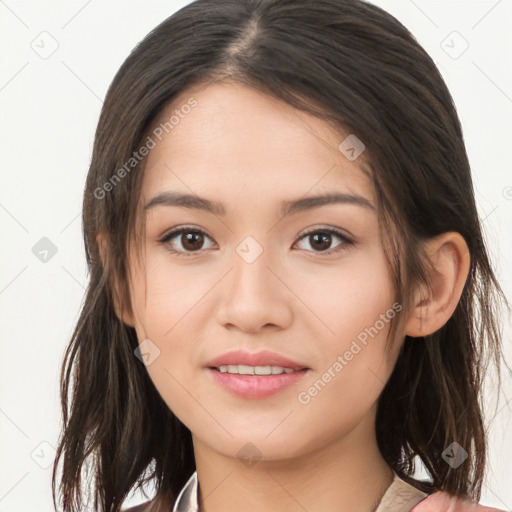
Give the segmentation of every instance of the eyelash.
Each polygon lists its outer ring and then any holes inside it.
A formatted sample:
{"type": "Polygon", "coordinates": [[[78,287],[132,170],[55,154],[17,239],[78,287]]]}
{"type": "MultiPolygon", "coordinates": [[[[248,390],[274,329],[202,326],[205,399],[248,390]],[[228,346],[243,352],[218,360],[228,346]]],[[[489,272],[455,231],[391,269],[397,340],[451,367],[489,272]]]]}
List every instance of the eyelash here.
{"type": "MultiPolygon", "coordinates": [[[[201,250],[189,252],[178,251],[171,248],[169,242],[178,235],[185,233],[199,233],[211,239],[211,238],[206,232],[199,228],[183,226],[171,229],[161,238],[157,241],[162,245],[166,245],[167,250],[178,256],[190,257],[202,252],[201,250]]],[[[305,251],[323,255],[328,255],[345,250],[349,247],[355,244],[355,242],[339,231],[333,228],[314,228],[300,235],[297,241],[301,240],[312,234],[318,233],[334,235],[340,239],[342,243],[334,248],[327,251],[305,251]]]]}

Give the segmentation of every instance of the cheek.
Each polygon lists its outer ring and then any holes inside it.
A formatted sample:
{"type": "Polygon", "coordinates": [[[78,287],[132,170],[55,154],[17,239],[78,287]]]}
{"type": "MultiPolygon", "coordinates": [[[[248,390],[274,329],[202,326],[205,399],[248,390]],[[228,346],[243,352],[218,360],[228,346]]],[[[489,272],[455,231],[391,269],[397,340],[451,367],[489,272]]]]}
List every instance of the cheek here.
{"type": "Polygon", "coordinates": [[[350,406],[356,415],[371,404],[379,395],[393,368],[394,357],[387,353],[386,343],[391,323],[397,316],[401,307],[394,305],[394,293],[385,259],[382,253],[375,251],[361,254],[335,271],[331,268],[324,272],[317,271],[314,279],[304,280],[305,286],[300,293],[307,298],[307,304],[322,322],[315,321],[318,342],[316,348],[319,363],[314,374],[302,389],[305,393],[304,402],[315,402],[314,408],[328,407],[329,403],[338,403],[350,406]],[[313,386],[310,393],[306,386],[313,386]]]}
{"type": "MultiPolygon", "coordinates": [[[[193,266],[180,266],[170,263],[164,256],[150,257],[146,259],[146,268],[138,271],[134,280],[134,300],[138,323],[147,338],[163,341],[174,338],[176,333],[188,327],[193,326],[202,302],[218,279],[213,272],[193,270],[193,266]]],[[[188,331],[193,334],[194,330],[188,331]]]]}
{"type": "Polygon", "coordinates": [[[322,337],[330,348],[338,350],[364,330],[372,326],[392,306],[394,293],[386,263],[383,254],[377,250],[356,252],[354,257],[342,260],[335,266],[319,266],[314,273],[303,271],[300,278],[294,280],[297,295],[304,298],[309,309],[323,322],[322,337]]]}
{"type": "MultiPolygon", "coordinates": [[[[321,432],[324,439],[334,438],[341,432],[350,431],[374,407],[394,367],[395,355],[387,354],[386,343],[391,322],[395,316],[395,311],[389,303],[386,309],[382,300],[379,304],[375,303],[362,312],[350,309],[340,313],[334,325],[337,333],[336,342],[323,342],[322,355],[323,364],[317,366],[314,373],[310,377],[298,390],[295,410],[306,423],[301,428],[315,432],[321,432]],[[384,320],[381,320],[380,314],[384,314],[384,320]]],[[[311,450],[318,442],[318,438],[313,438],[311,450]]]]}
{"type": "Polygon", "coordinates": [[[167,258],[146,256],[145,268],[139,268],[133,275],[133,301],[136,318],[135,322],[138,340],[149,339],[158,354],[146,368],[150,377],[158,391],[171,410],[181,419],[189,422],[191,415],[198,413],[191,405],[191,369],[197,365],[196,357],[197,351],[193,349],[197,333],[197,315],[200,311],[200,305],[212,283],[195,278],[188,273],[179,271],[179,267],[169,264],[167,258]]]}

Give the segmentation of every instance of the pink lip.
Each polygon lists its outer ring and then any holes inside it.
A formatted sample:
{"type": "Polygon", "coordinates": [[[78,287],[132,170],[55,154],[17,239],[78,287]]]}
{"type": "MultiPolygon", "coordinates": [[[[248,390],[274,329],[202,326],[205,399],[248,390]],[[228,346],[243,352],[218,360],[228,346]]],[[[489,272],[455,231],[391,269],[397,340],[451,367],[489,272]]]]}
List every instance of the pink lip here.
{"type": "Polygon", "coordinates": [[[289,359],[274,352],[265,350],[255,353],[251,353],[240,350],[236,350],[225,353],[206,363],[207,367],[212,368],[219,367],[223,365],[237,365],[239,364],[251,366],[279,366],[298,370],[307,368],[307,366],[289,359]]]}
{"type": "Polygon", "coordinates": [[[242,375],[223,373],[215,369],[209,368],[208,371],[212,376],[213,380],[229,391],[240,397],[259,399],[268,397],[281,391],[297,382],[305,376],[309,369],[304,369],[287,374],[285,373],[277,375],[242,375]]]}
{"type": "Polygon", "coordinates": [[[206,365],[210,374],[215,382],[239,397],[259,399],[268,397],[281,391],[302,379],[309,370],[306,366],[271,351],[262,351],[255,353],[251,353],[240,350],[236,350],[224,354],[210,361],[206,365]],[[274,375],[240,375],[219,372],[216,368],[226,365],[240,365],[252,366],[277,366],[294,369],[293,373],[274,375]]]}

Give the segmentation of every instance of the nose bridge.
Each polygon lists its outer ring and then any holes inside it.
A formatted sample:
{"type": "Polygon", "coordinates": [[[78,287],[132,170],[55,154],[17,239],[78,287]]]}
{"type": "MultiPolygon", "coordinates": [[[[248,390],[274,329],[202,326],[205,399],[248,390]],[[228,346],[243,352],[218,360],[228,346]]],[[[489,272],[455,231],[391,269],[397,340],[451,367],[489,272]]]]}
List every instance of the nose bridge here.
{"type": "Polygon", "coordinates": [[[274,277],[268,267],[272,265],[271,260],[272,255],[270,250],[264,249],[263,244],[259,242],[254,236],[248,235],[235,247],[235,253],[232,258],[234,268],[232,277],[233,283],[232,296],[248,293],[250,295],[255,293],[258,294],[274,287],[268,282],[274,277]]]}
{"type": "Polygon", "coordinates": [[[218,310],[218,319],[221,323],[236,325],[243,330],[255,330],[267,324],[283,325],[289,322],[291,316],[285,288],[275,276],[276,269],[272,269],[272,255],[270,250],[266,250],[253,236],[247,236],[235,247],[235,251],[230,258],[229,264],[232,269],[228,276],[227,285],[223,290],[218,310]]]}

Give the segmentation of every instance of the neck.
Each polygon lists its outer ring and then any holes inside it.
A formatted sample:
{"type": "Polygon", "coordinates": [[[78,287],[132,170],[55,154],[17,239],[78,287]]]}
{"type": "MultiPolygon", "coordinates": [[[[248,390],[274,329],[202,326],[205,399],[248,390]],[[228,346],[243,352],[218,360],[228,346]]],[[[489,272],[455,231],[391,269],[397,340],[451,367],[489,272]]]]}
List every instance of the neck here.
{"type": "Polygon", "coordinates": [[[193,436],[196,467],[199,484],[201,510],[205,512],[233,512],[243,510],[247,512],[270,510],[277,512],[287,512],[356,510],[360,512],[374,512],[383,495],[393,480],[393,472],[382,457],[378,448],[375,436],[374,417],[368,415],[353,430],[325,445],[296,457],[278,460],[260,460],[249,468],[238,459],[222,455],[193,436]]]}

